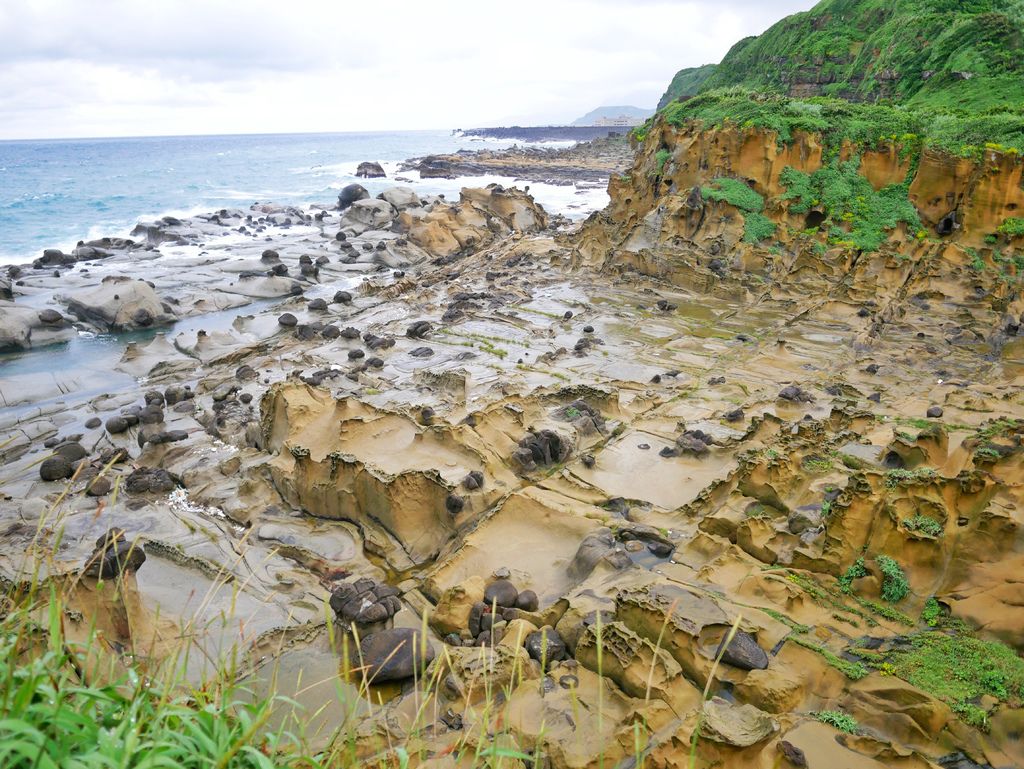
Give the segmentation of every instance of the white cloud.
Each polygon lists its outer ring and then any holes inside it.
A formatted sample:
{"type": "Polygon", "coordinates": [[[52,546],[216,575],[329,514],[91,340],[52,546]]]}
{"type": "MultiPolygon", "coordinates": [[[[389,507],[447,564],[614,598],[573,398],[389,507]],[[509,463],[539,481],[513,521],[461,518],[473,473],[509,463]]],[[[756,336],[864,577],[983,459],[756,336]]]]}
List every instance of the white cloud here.
{"type": "Polygon", "coordinates": [[[219,0],[0,0],[0,138],[437,128],[512,123],[568,122],[602,103],[653,106],[677,69],[718,60],[739,38],[758,33],[785,14],[811,7],[811,0],[760,3],[749,0],[692,1],[528,0],[507,4],[446,0],[429,4],[407,0],[376,2],[249,0],[243,3],[219,0]]]}

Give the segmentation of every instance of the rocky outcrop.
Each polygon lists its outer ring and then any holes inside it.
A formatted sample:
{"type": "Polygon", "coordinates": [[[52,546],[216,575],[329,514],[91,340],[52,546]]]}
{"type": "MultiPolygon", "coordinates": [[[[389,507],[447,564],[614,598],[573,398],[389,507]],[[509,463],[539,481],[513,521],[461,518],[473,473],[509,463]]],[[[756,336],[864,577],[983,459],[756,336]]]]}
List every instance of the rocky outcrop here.
{"type": "Polygon", "coordinates": [[[176,320],[168,305],[161,301],[150,284],[145,281],[126,277],[106,277],[97,288],[81,290],[60,298],[67,306],[68,311],[80,321],[101,331],[121,331],[165,325],[176,320]]]}
{"type": "Polygon", "coordinates": [[[358,166],[355,175],[361,178],[382,178],[387,175],[380,163],[373,161],[363,161],[358,166]]]}
{"type": "Polygon", "coordinates": [[[429,209],[408,209],[399,215],[398,228],[414,243],[432,255],[446,257],[461,251],[482,248],[500,237],[514,232],[525,233],[537,232],[547,227],[548,217],[531,196],[515,188],[507,188],[494,184],[484,188],[466,188],[461,191],[459,204],[437,202],[429,209]]]}
{"type": "Polygon", "coordinates": [[[61,313],[52,309],[40,310],[5,301],[0,301],[0,352],[18,351],[66,341],[74,336],[75,332],[70,323],[61,313]]]}

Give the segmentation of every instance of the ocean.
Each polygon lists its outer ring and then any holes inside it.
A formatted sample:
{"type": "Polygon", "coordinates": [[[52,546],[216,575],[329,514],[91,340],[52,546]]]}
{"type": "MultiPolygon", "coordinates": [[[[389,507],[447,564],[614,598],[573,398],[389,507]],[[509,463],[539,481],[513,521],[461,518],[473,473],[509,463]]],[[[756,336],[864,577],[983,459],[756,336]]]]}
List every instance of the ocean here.
{"type": "MultiPolygon", "coordinates": [[[[355,180],[364,185],[373,195],[395,184],[408,184],[422,193],[456,195],[461,187],[511,181],[494,177],[463,178],[456,180],[419,179],[416,173],[397,173],[398,163],[411,157],[469,149],[510,147],[514,142],[488,141],[452,135],[446,131],[210,136],[26,141],[0,141],[0,263],[22,263],[38,257],[44,248],[71,249],[78,241],[107,236],[126,236],[138,221],[154,219],[168,214],[180,217],[230,207],[244,208],[258,201],[298,205],[335,202],[340,189],[355,180]],[[361,161],[381,161],[389,178],[362,180],[353,175],[361,161]],[[411,181],[394,181],[396,174],[411,181]]],[[[605,204],[606,191],[530,183],[531,193],[547,210],[578,218],[605,204]]]]}

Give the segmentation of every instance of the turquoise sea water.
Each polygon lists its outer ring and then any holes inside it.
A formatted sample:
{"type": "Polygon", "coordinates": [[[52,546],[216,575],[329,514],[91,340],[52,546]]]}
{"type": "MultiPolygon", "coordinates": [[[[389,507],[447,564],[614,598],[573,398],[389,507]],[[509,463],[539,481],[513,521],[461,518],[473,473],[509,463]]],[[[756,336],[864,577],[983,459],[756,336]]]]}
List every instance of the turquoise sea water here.
{"type": "MultiPolygon", "coordinates": [[[[0,142],[0,263],[20,263],[36,258],[45,247],[72,248],[76,242],[106,235],[125,235],[136,222],[168,214],[184,215],[231,207],[245,207],[257,201],[297,204],[335,201],[340,188],[355,180],[354,171],[360,161],[373,160],[383,163],[390,179],[360,181],[373,194],[393,184],[398,162],[415,156],[466,149],[507,146],[511,143],[473,141],[442,131],[415,132],[218,136],[0,142]]],[[[541,203],[556,210],[573,197],[573,188],[534,192],[541,203]]],[[[461,183],[414,179],[423,192],[456,192],[461,183]]]]}

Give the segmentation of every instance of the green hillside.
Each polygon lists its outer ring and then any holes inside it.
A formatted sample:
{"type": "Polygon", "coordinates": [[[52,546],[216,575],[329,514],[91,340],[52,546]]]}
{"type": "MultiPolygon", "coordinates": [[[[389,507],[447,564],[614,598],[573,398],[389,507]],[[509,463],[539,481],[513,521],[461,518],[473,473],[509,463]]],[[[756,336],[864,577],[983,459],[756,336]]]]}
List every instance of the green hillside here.
{"type": "Polygon", "coordinates": [[[685,99],[697,94],[702,88],[704,84],[714,72],[717,65],[708,64],[700,67],[683,69],[677,72],[658,104],[657,109],[661,109],[674,100],[685,99]]]}
{"type": "Polygon", "coordinates": [[[783,19],[760,36],[745,39],[736,44],[717,67],[679,72],[660,106],[695,93],[685,88],[696,80],[700,92],[732,86],[801,98],[823,96],[861,102],[891,101],[916,107],[980,111],[1024,105],[1024,0],[824,0],[812,9],[783,19]],[[694,73],[708,71],[702,79],[694,73]]]}

